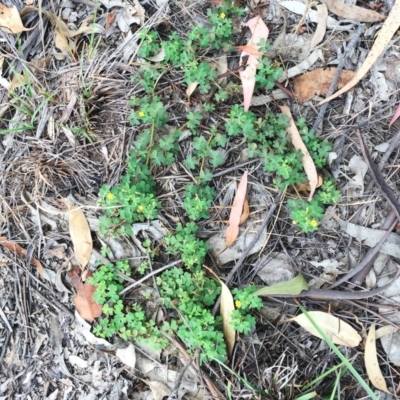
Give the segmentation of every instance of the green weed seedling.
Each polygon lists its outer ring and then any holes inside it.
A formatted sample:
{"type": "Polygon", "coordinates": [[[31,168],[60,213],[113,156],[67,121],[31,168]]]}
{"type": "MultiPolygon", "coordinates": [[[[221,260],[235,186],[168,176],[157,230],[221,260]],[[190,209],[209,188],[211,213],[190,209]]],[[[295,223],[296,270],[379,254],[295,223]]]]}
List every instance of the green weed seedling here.
{"type": "MultiPolygon", "coordinates": [[[[160,349],[170,346],[163,333],[174,334],[184,343],[191,355],[201,346],[201,361],[225,361],[227,356],[220,317],[214,317],[211,311],[220,292],[220,284],[207,276],[202,268],[209,246],[197,236],[197,221],[208,218],[215,194],[212,187],[213,169],[224,164],[224,154],[235,142],[245,146],[248,157],[258,157],[278,188],[282,191],[289,186],[308,181],[302,166],[302,154],[294,150],[287,132],[288,118],[282,114],[262,114],[245,110],[237,104],[231,105],[227,102],[238,86],[222,89],[214,82],[218,74],[209,59],[222,49],[229,52],[232,48],[232,18],[241,13],[240,9],[225,4],[207,11],[209,26],[195,25],[185,38],[173,32],[164,41],[156,31],[141,30],[139,55],[147,58],[164,49],[165,59],[155,66],[145,60],[132,75],[132,80],[137,86],[137,96],[131,99],[130,123],[140,128],[127,161],[127,168],[119,184],[113,187],[103,186],[99,194],[99,202],[105,213],[100,219],[100,232],[109,235],[132,234],[131,225],[138,221],[149,221],[157,218],[161,205],[158,199],[153,173],[176,162],[182,163],[194,175],[194,180],[179,191],[182,200],[180,218],[174,230],[155,245],[148,239],[142,244],[148,252],[149,259],[140,265],[136,273],[144,276],[160,252],[180,260],[183,266],[164,271],[156,280],[160,296],[159,301],[166,309],[165,321],[158,324],[144,315],[145,303],[150,295],[130,304],[120,297],[123,282],[116,270],[128,275],[131,271],[125,262],[100,266],[91,280],[97,288],[96,299],[104,306],[104,314],[93,332],[105,338],[116,334],[127,340],[147,341],[160,349]],[[158,87],[170,82],[197,83],[197,89],[207,101],[189,108],[186,113],[176,112],[173,104],[163,102],[163,98],[156,95],[158,87]],[[179,142],[185,130],[184,146],[179,142]]],[[[311,203],[300,199],[287,202],[294,222],[304,233],[316,230],[323,215],[325,205],[338,201],[339,192],[335,189],[332,181],[326,181],[311,203]]],[[[254,288],[233,289],[236,308],[232,315],[232,326],[240,333],[249,333],[256,323],[253,312],[262,306],[261,299],[252,295],[254,288]]],[[[300,119],[297,126],[318,168],[324,168],[331,146],[328,142],[319,140],[307,127],[304,120],[300,119]]],[[[267,58],[262,58],[256,77],[257,87],[271,88],[282,72],[280,68],[275,68],[267,58]]],[[[265,49],[269,44],[262,42],[265,49]]]]}

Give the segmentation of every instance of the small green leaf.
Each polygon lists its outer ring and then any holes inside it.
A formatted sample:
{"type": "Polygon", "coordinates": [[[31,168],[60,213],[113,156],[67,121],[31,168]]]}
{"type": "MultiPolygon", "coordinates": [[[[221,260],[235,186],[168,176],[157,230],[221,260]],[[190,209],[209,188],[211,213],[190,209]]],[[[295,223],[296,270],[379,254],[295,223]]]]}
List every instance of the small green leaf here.
{"type": "Polygon", "coordinates": [[[304,275],[299,274],[299,275],[291,280],[284,282],[279,283],[271,286],[264,287],[256,291],[252,296],[258,296],[277,295],[281,294],[296,295],[300,294],[304,290],[308,290],[309,288],[307,283],[303,276],[304,275]]]}

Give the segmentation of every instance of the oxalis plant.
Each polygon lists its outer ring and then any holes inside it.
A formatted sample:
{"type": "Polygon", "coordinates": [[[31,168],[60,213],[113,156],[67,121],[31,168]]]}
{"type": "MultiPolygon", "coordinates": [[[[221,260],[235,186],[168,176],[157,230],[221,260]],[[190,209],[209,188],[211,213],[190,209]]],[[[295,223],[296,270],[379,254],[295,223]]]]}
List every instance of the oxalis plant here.
{"type": "MultiPolygon", "coordinates": [[[[181,144],[186,148],[183,164],[196,178],[196,183],[187,184],[184,188],[182,208],[184,213],[182,220],[187,222],[177,224],[175,231],[165,236],[161,243],[153,243],[148,240],[143,243],[150,257],[156,257],[160,249],[181,260],[181,266],[166,270],[155,279],[158,289],[157,299],[169,312],[162,322],[157,323],[146,314],[148,300],[154,302],[154,293],[148,290],[138,301],[127,304],[120,294],[123,288],[122,274],[131,275],[132,271],[127,261],[99,266],[91,279],[91,283],[96,286],[95,300],[103,306],[103,315],[94,329],[94,334],[105,338],[116,334],[126,340],[143,341],[161,350],[169,346],[168,335],[174,334],[185,343],[191,355],[201,346],[200,362],[214,360],[225,361],[227,357],[220,316],[213,316],[211,311],[221,290],[218,282],[207,276],[202,266],[209,246],[197,237],[197,221],[208,217],[215,191],[210,184],[213,177],[212,170],[224,164],[224,149],[233,141],[241,141],[245,146],[248,157],[261,159],[266,172],[272,174],[274,184],[281,190],[293,185],[308,182],[302,167],[302,154],[294,150],[287,133],[288,119],[281,113],[261,115],[247,110],[236,104],[230,107],[228,99],[237,94],[238,86],[232,85],[224,89],[218,86],[216,79],[218,75],[209,58],[221,51],[227,52],[234,51],[232,44],[232,18],[242,13],[241,9],[224,5],[207,11],[208,26],[195,25],[185,38],[174,32],[162,39],[156,31],[143,29],[140,34],[139,55],[144,58],[164,52],[164,60],[157,65],[144,63],[131,77],[143,94],[131,99],[130,124],[141,127],[128,158],[126,170],[119,184],[113,187],[103,186],[99,194],[99,202],[105,212],[100,218],[100,231],[106,235],[132,235],[132,223],[156,219],[161,208],[152,172],[156,168],[173,164],[181,153],[181,144]],[[164,82],[176,81],[178,75],[186,85],[195,85],[205,100],[188,111],[183,122],[177,128],[171,120],[168,106],[156,93],[156,88],[164,82]]],[[[326,181],[311,202],[299,199],[287,201],[294,222],[304,232],[314,232],[323,216],[324,206],[338,200],[339,194],[331,181],[326,181]]],[[[248,334],[256,322],[251,310],[261,309],[261,298],[252,295],[256,288],[249,287],[243,290],[233,289],[236,308],[231,317],[234,330],[248,334]]],[[[297,125],[317,168],[324,168],[331,146],[328,142],[319,140],[307,127],[304,120],[298,120],[297,125]]],[[[270,89],[282,72],[280,68],[273,67],[268,58],[262,57],[256,77],[257,87],[270,89]]],[[[134,273],[145,274],[150,264],[145,261],[134,273]]],[[[267,49],[268,43],[262,43],[263,50],[267,49]]]]}

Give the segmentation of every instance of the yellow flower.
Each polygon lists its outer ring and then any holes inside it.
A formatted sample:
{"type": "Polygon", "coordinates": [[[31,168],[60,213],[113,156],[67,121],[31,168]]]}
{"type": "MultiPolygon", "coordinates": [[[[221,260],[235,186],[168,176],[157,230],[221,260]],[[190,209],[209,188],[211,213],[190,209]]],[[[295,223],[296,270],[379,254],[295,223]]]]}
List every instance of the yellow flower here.
{"type": "Polygon", "coordinates": [[[236,300],[235,303],[236,308],[240,308],[242,306],[242,302],[238,300],[236,300]]]}
{"type": "Polygon", "coordinates": [[[144,211],[145,207],[143,205],[139,205],[137,209],[138,214],[139,213],[142,213],[144,211]]]}
{"type": "Polygon", "coordinates": [[[145,115],[146,114],[142,111],[139,111],[138,113],[139,117],[144,117],[145,115]]]}
{"type": "Polygon", "coordinates": [[[310,224],[312,227],[317,227],[318,226],[318,222],[316,220],[312,220],[311,219],[310,224]]]}
{"type": "Polygon", "coordinates": [[[294,220],[292,221],[293,225],[297,225],[297,221],[294,220]]]}
{"type": "Polygon", "coordinates": [[[113,193],[109,193],[106,195],[107,199],[112,200],[115,198],[115,195],[111,194],[113,193]]]}
{"type": "Polygon", "coordinates": [[[224,19],[226,18],[226,14],[222,12],[220,15],[221,18],[224,19]]]}

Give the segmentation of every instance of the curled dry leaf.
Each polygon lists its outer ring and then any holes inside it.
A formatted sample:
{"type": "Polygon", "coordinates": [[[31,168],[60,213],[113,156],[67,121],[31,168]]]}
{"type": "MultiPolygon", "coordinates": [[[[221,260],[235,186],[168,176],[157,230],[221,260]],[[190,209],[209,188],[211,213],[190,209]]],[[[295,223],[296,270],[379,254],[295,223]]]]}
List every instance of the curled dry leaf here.
{"type": "Polygon", "coordinates": [[[232,313],[235,309],[233,297],[228,287],[221,281],[220,281],[222,288],[221,294],[221,298],[220,311],[222,319],[222,327],[226,343],[229,357],[232,354],[235,343],[236,338],[236,334],[231,324],[232,317],[232,313]]]}
{"type": "Polygon", "coordinates": [[[373,10],[369,10],[358,6],[344,3],[342,0],[320,0],[328,7],[329,11],[338,16],[347,19],[345,20],[351,19],[360,22],[374,22],[383,20],[387,17],[380,14],[373,10]]]}
{"type": "Polygon", "coordinates": [[[232,206],[229,220],[229,224],[226,230],[226,246],[229,247],[233,244],[238,236],[239,232],[239,227],[243,210],[244,203],[246,198],[247,186],[247,180],[248,172],[246,171],[242,177],[237,190],[232,206]]]}
{"type": "Polygon", "coordinates": [[[365,364],[368,376],[372,384],[378,389],[382,391],[390,394],[385,381],[383,375],[379,366],[377,354],[376,345],[375,324],[372,324],[369,330],[365,346],[365,352],[364,356],[365,360],[365,364]]]}
{"type": "MultiPolygon", "coordinates": [[[[301,103],[308,101],[315,95],[326,95],[335,76],[337,69],[336,67],[331,67],[329,68],[319,68],[304,74],[294,79],[294,92],[298,102],[301,103]]],[[[342,70],[339,77],[338,88],[342,87],[350,81],[356,74],[354,71],[342,70]]]]}
{"type": "Polygon", "coordinates": [[[76,259],[81,266],[82,270],[84,269],[89,261],[93,249],[93,245],[90,228],[87,220],[82,210],[80,209],[74,209],[69,212],[69,226],[70,234],[74,249],[74,254],[76,259]]]}
{"type": "MultiPolygon", "coordinates": [[[[255,78],[257,66],[259,64],[258,57],[260,56],[251,54],[245,51],[242,51],[240,59],[240,64],[242,64],[244,56],[248,56],[247,64],[245,70],[239,72],[243,87],[244,104],[244,108],[247,112],[251,104],[251,100],[254,92],[255,84],[255,78]]],[[[267,39],[269,34],[269,30],[260,16],[258,16],[249,20],[246,25],[251,30],[252,36],[247,45],[254,50],[251,52],[258,51],[259,47],[257,44],[263,39],[267,39]]]]}
{"type": "Polygon", "coordinates": [[[379,57],[396,32],[400,24],[399,16],[400,14],[400,0],[396,0],[389,15],[385,21],[367,57],[362,65],[350,82],[348,82],[342,89],[318,104],[321,105],[341,95],[353,87],[363,78],[379,57]]]}
{"type": "MultiPolygon", "coordinates": [[[[74,266],[72,270],[68,272],[71,283],[77,292],[74,302],[75,302],[76,310],[80,313],[81,317],[88,321],[92,321],[96,318],[100,316],[102,312],[102,305],[98,304],[94,301],[93,296],[96,290],[95,286],[91,285],[87,282],[83,283],[80,274],[80,270],[79,266],[74,266]]],[[[89,271],[86,276],[88,278],[93,274],[89,271]]]]}
{"type": "MultiPolygon", "coordinates": [[[[12,252],[13,252],[26,259],[27,255],[27,253],[25,249],[24,249],[19,245],[13,241],[8,240],[6,237],[0,237],[0,244],[12,252]]],[[[30,262],[31,265],[35,265],[41,277],[45,276],[44,275],[44,270],[42,265],[39,260],[33,258],[30,262]]]]}
{"type": "Polygon", "coordinates": [[[290,110],[287,106],[280,106],[282,113],[290,118],[290,125],[287,131],[291,137],[292,143],[296,150],[300,150],[303,154],[302,163],[308,179],[310,186],[310,194],[308,200],[311,200],[317,187],[318,183],[318,176],[316,168],[312,158],[309,153],[305,145],[302,140],[301,136],[296,126],[292,116],[290,110]]]}
{"type": "MultiPolygon", "coordinates": [[[[330,314],[319,311],[311,311],[307,313],[319,327],[335,344],[350,347],[354,347],[358,346],[362,338],[361,337],[354,328],[344,321],[330,314]]],[[[323,339],[322,337],[305,314],[301,314],[296,317],[289,320],[294,321],[313,335],[319,338],[323,339]]]]}
{"type": "Polygon", "coordinates": [[[318,6],[317,4],[318,20],[317,27],[310,44],[310,50],[313,50],[323,39],[325,35],[326,31],[328,16],[328,10],[326,5],[324,4],[319,4],[318,6]]]}
{"type": "Polygon", "coordinates": [[[7,33],[15,34],[34,29],[34,27],[30,28],[25,28],[22,23],[20,15],[18,11],[17,7],[13,6],[14,7],[7,7],[0,3],[0,29],[7,33]]]}

